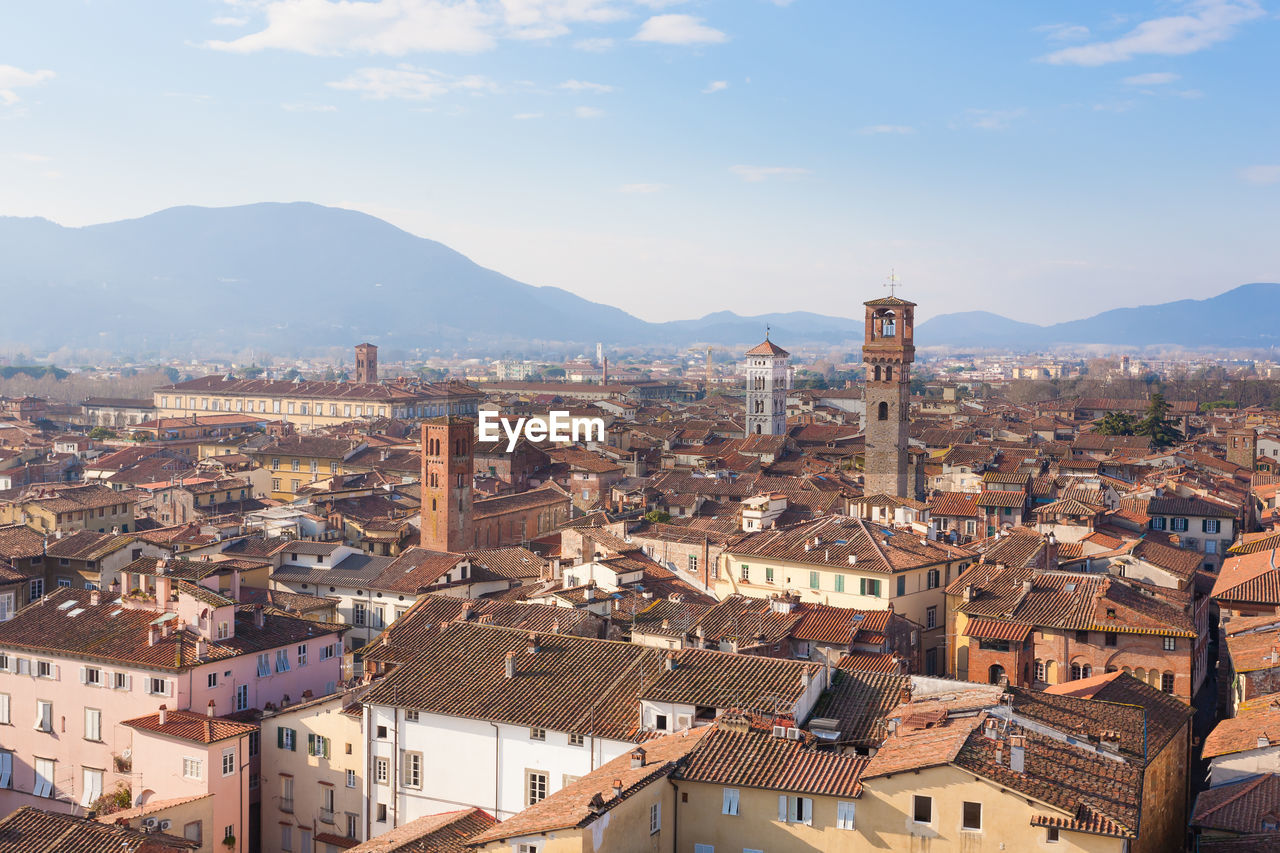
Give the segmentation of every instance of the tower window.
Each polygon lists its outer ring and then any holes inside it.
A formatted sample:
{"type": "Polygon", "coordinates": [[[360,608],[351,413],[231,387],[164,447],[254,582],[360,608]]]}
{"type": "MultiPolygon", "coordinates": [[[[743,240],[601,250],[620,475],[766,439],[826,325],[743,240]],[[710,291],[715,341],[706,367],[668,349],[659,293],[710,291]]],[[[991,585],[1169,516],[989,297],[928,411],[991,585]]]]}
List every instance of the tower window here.
{"type": "Polygon", "coordinates": [[[885,366],[884,375],[885,381],[892,381],[893,377],[893,368],[890,364],[889,366],[885,366]]]}
{"type": "Polygon", "coordinates": [[[888,406],[887,402],[880,402],[878,405],[878,420],[883,421],[888,421],[888,406]]]}
{"type": "Polygon", "coordinates": [[[881,381],[882,377],[882,368],[877,364],[874,368],[874,381],[881,381]]]}
{"type": "Polygon", "coordinates": [[[892,317],[888,317],[883,321],[882,328],[882,337],[896,337],[896,330],[895,321],[892,317]]]}

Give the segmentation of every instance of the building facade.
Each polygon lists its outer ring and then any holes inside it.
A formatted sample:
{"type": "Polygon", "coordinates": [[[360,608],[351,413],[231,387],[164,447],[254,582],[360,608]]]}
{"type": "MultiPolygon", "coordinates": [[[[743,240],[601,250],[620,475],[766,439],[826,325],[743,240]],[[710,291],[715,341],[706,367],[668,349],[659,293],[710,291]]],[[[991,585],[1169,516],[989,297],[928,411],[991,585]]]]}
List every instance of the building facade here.
{"type": "Polygon", "coordinates": [[[909,473],[908,433],[910,384],[910,364],[914,361],[913,322],[914,303],[893,296],[866,302],[865,338],[863,358],[866,374],[865,493],[917,498],[909,473]]]}
{"type": "Polygon", "coordinates": [[[747,404],[745,435],[786,435],[786,396],[789,385],[789,353],[770,341],[767,336],[765,341],[747,351],[745,368],[747,385],[746,403],[747,404]]]}

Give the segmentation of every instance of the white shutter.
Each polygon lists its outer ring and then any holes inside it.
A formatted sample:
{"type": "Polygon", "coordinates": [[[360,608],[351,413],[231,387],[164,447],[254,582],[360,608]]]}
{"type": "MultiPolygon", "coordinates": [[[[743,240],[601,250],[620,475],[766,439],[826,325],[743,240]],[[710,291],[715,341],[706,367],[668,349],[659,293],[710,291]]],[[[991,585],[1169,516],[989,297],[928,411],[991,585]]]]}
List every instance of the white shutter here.
{"type": "Polygon", "coordinates": [[[87,684],[87,667],[79,667],[79,679],[81,684],[87,684]]]}
{"type": "Polygon", "coordinates": [[[11,783],[12,775],[12,752],[0,752],[0,789],[9,788],[11,783]]]}
{"type": "Polygon", "coordinates": [[[788,798],[784,795],[780,795],[778,799],[778,821],[786,823],[788,814],[788,798]]]}
{"type": "Polygon", "coordinates": [[[131,691],[132,689],[132,674],[127,674],[125,680],[126,690],[131,691]]]}
{"type": "Polygon", "coordinates": [[[802,818],[804,824],[812,826],[812,799],[801,797],[797,799],[797,807],[801,814],[797,816],[802,818]]]}

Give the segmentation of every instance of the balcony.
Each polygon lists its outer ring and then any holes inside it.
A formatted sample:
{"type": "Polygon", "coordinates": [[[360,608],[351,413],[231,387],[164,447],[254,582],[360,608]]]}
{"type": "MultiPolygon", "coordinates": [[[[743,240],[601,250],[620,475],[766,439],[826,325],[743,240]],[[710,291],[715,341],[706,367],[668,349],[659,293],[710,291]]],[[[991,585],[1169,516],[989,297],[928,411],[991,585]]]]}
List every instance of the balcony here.
{"type": "Polygon", "coordinates": [[[335,821],[335,813],[333,809],[321,808],[320,813],[320,818],[321,822],[332,825],[335,821]]]}
{"type": "Polygon", "coordinates": [[[290,813],[294,813],[294,799],[291,797],[282,797],[280,801],[280,810],[283,812],[290,813]]]}

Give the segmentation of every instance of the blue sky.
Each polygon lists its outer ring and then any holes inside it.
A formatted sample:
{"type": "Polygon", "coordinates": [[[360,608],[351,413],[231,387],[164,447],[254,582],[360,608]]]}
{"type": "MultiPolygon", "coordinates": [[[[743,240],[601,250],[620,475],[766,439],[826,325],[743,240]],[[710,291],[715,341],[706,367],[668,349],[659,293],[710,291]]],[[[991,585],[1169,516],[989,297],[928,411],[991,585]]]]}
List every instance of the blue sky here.
{"type": "Polygon", "coordinates": [[[41,215],[70,226],[138,216],[169,206],[305,200],[365,210],[530,284],[554,284],[652,320],[687,318],[726,308],[746,314],[797,309],[855,317],[894,268],[923,315],[980,308],[1039,323],[1085,316],[1110,307],[1208,296],[1247,281],[1280,281],[1280,116],[1274,87],[1280,78],[1280,10],[1252,0],[933,3],[824,0],[43,0],[6,6],[0,34],[0,215],[41,215]]]}

